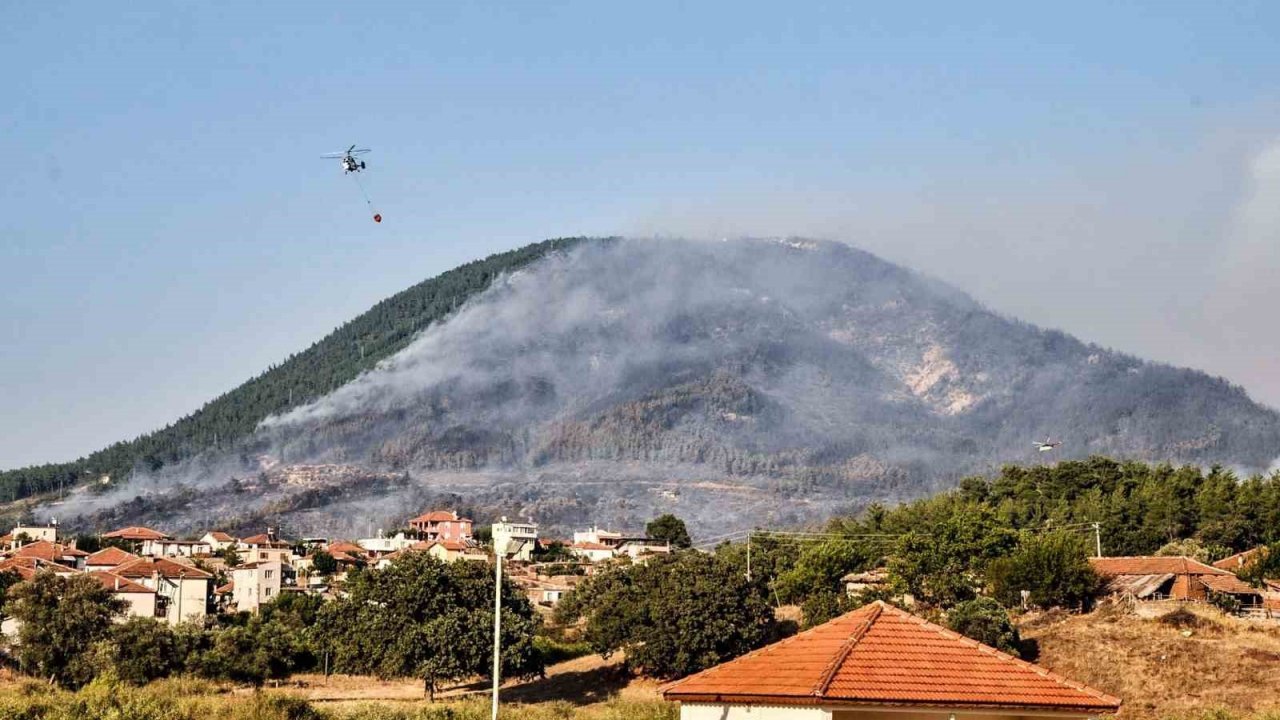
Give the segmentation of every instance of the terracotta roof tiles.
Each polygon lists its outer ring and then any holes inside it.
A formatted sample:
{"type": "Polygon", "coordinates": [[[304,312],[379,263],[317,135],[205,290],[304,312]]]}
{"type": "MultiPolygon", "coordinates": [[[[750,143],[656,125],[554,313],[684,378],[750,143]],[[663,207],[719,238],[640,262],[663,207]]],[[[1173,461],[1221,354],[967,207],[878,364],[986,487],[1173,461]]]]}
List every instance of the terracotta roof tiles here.
{"type": "Polygon", "coordinates": [[[86,563],[87,566],[117,566],[130,561],[138,559],[138,556],[116,547],[107,547],[88,556],[86,563]]]}
{"type": "Polygon", "coordinates": [[[105,538],[115,538],[134,541],[139,540],[155,540],[168,539],[169,536],[153,529],[141,526],[130,526],[106,533],[102,536],[105,538]]]}
{"type": "Polygon", "coordinates": [[[884,603],[876,602],[792,637],[663,687],[665,699],[698,702],[797,705],[900,705],[1061,710],[1093,714],[1117,712],[1121,700],[998,651],[884,603]]]}
{"type": "Polygon", "coordinates": [[[1089,558],[1091,564],[1096,572],[1103,576],[1172,574],[1179,575],[1223,575],[1229,572],[1200,562],[1188,557],[1176,556],[1133,556],[1131,557],[1111,557],[1089,558]]]}

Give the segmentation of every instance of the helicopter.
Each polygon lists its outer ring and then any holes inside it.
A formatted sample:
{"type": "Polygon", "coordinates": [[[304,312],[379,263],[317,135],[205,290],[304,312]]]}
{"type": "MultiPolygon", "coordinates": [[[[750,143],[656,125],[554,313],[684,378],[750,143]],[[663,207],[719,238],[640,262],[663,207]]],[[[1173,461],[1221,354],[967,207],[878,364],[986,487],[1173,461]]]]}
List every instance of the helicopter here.
{"type": "Polygon", "coordinates": [[[1050,436],[1043,441],[1037,442],[1035,444],[1039,452],[1048,452],[1054,450],[1062,444],[1062,441],[1053,441],[1050,436]]]}
{"type": "Polygon", "coordinates": [[[354,144],[345,151],[324,154],[320,157],[327,159],[340,159],[345,174],[362,171],[366,167],[366,163],[356,159],[356,156],[371,152],[366,148],[357,148],[354,144]]]}

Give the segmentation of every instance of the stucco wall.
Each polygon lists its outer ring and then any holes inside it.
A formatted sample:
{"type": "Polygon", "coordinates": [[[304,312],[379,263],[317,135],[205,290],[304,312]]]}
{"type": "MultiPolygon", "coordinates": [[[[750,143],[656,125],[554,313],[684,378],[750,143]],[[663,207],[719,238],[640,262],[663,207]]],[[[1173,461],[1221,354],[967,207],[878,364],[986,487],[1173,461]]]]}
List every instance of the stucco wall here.
{"type": "Polygon", "coordinates": [[[737,705],[684,704],[680,708],[680,720],[831,720],[832,716],[829,712],[820,708],[737,705]]]}

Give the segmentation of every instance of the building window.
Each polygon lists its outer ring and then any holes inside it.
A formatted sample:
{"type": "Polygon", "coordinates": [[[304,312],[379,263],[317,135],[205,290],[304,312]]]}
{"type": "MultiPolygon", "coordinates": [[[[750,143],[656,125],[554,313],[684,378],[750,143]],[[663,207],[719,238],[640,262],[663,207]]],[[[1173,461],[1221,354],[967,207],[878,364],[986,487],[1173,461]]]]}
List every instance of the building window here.
{"type": "Polygon", "coordinates": [[[259,555],[259,560],[261,561],[265,561],[268,555],[264,552],[260,552],[259,555]]]}
{"type": "Polygon", "coordinates": [[[265,596],[270,597],[273,589],[269,587],[265,588],[265,596]]]}
{"type": "Polygon", "coordinates": [[[271,579],[273,576],[273,571],[271,570],[266,570],[264,573],[264,577],[267,579],[271,579]]]}

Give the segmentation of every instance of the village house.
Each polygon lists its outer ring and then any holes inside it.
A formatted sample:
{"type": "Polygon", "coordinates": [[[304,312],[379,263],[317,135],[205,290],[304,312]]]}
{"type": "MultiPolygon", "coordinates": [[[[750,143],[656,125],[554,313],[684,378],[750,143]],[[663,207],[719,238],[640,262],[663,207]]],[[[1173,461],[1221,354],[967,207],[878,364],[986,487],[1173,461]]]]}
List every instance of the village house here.
{"type": "Polygon", "coordinates": [[[0,561],[0,571],[15,571],[23,580],[30,580],[39,571],[48,570],[59,576],[69,576],[78,574],[80,571],[75,568],[66,566],[56,562],[36,557],[10,557],[0,561]]]}
{"type": "Polygon", "coordinates": [[[823,624],[738,658],[662,687],[665,700],[680,702],[680,720],[956,720],[1024,720],[1031,718],[1085,720],[1119,712],[1121,700],[979,643],[885,603],[875,602],[823,624]]]}
{"type": "Polygon", "coordinates": [[[153,557],[193,557],[211,554],[212,546],[202,540],[179,540],[166,538],[166,539],[151,540],[143,541],[140,550],[142,555],[153,557]]]}
{"type": "Polygon", "coordinates": [[[130,526],[102,534],[103,540],[114,540],[122,542],[135,552],[142,553],[143,542],[170,539],[170,535],[142,526],[130,526]]]}
{"type": "Polygon", "coordinates": [[[399,551],[410,547],[420,541],[416,538],[407,537],[405,533],[401,532],[392,537],[385,537],[380,530],[376,538],[366,538],[357,540],[355,545],[360,553],[370,553],[376,556],[399,551]]]}
{"type": "Polygon", "coordinates": [[[454,540],[467,541],[472,539],[473,523],[471,519],[460,517],[456,511],[443,511],[438,510],[427,512],[410,520],[407,525],[419,535],[419,539],[428,540],[454,540]]]}
{"type": "Polygon", "coordinates": [[[489,558],[489,554],[474,544],[459,540],[438,540],[428,543],[425,552],[445,562],[452,562],[462,560],[466,560],[486,562],[489,558]]]}
{"type": "Polygon", "coordinates": [[[634,560],[640,560],[648,556],[671,554],[672,548],[668,542],[656,540],[651,538],[623,538],[614,551],[616,557],[626,556],[634,560]]]}
{"type": "Polygon", "coordinates": [[[575,531],[573,535],[573,544],[586,543],[601,545],[611,548],[617,548],[621,543],[624,536],[620,533],[601,529],[597,526],[593,526],[585,531],[575,531]]]}
{"type": "Polygon", "coordinates": [[[251,536],[238,541],[237,546],[242,563],[265,562],[281,562],[288,563],[292,557],[292,550],[290,544],[280,540],[273,529],[268,528],[266,533],[251,536]]]}
{"type": "Polygon", "coordinates": [[[615,551],[613,547],[601,543],[575,540],[568,548],[569,552],[575,556],[589,562],[595,563],[610,560],[614,557],[615,551]]]}
{"type": "Polygon", "coordinates": [[[14,527],[7,537],[7,545],[17,546],[28,542],[41,541],[52,543],[57,543],[58,539],[57,526],[53,523],[45,525],[18,525],[14,527]]]}
{"type": "Polygon", "coordinates": [[[157,617],[163,617],[172,626],[188,620],[201,621],[206,617],[211,589],[212,574],[208,572],[164,558],[140,558],[116,567],[112,573],[136,582],[157,592],[157,617]]]}
{"type": "Polygon", "coordinates": [[[1259,546],[1232,555],[1212,563],[1213,567],[1236,573],[1242,570],[1266,551],[1266,546],[1259,546]]]}
{"type": "Polygon", "coordinates": [[[22,546],[10,553],[11,557],[20,558],[36,558],[78,570],[84,569],[85,561],[89,554],[70,545],[64,545],[44,540],[40,540],[22,546]]]}
{"type": "Polygon", "coordinates": [[[139,559],[139,556],[113,546],[109,546],[97,552],[90,554],[85,560],[84,569],[91,572],[105,570],[109,571],[120,565],[139,559]]]}
{"type": "Polygon", "coordinates": [[[231,569],[232,601],[237,611],[257,612],[261,605],[274,601],[285,587],[294,585],[295,578],[293,568],[286,563],[275,561],[252,562],[231,569]]]}
{"type": "Polygon", "coordinates": [[[889,585],[888,571],[884,568],[875,569],[847,574],[840,579],[844,585],[846,593],[850,598],[868,591],[877,591],[887,589],[889,585]]]}
{"type": "Polygon", "coordinates": [[[89,576],[94,578],[117,599],[124,601],[125,605],[124,615],[120,620],[131,617],[157,618],[157,595],[156,591],[146,586],[111,572],[102,570],[88,571],[89,576]]]}
{"type": "Polygon", "coordinates": [[[495,548],[501,548],[505,557],[513,560],[527,562],[532,561],[532,554],[538,540],[538,525],[532,521],[524,522],[509,522],[505,516],[491,525],[491,534],[495,548]]]}
{"type": "Polygon", "coordinates": [[[1240,580],[1234,573],[1181,556],[1090,557],[1089,561],[1096,573],[1106,581],[1105,591],[1118,599],[1133,601],[1171,600],[1186,601],[1208,601],[1212,592],[1235,596],[1245,608],[1262,607],[1263,593],[1240,580]]]}
{"type": "Polygon", "coordinates": [[[229,547],[236,547],[239,541],[238,539],[223,531],[213,531],[205,533],[199,540],[209,546],[210,552],[217,553],[229,547]]]}

